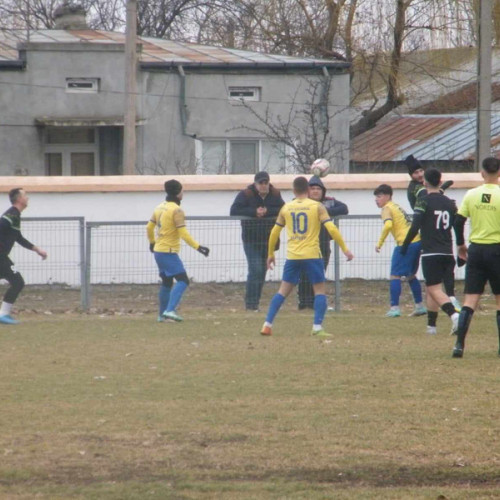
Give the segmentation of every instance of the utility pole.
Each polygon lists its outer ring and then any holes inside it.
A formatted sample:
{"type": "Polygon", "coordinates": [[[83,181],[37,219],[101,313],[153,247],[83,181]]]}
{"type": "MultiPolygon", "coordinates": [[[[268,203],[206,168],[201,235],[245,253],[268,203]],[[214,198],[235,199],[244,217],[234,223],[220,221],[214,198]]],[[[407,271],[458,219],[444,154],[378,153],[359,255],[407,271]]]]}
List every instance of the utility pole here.
{"type": "Polygon", "coordinates": [[[137,0],[127,0],[126,17],[125,69],[124,132],[123,157],[123,175],[132,175],[136,173],[135,168],[137,155],[136,148],[136,109],[137,87],[136,75],[137,69],[137,0]]]}
{"type": "Polygon", "coordinates": [[[475,168],[480,171],[482,160],[491,155],[491,90],[492,24],[492,0],[480,0],[479,5],[480,10],[478,31],[479,37],[478,66],[477,128],[475,168]]]}

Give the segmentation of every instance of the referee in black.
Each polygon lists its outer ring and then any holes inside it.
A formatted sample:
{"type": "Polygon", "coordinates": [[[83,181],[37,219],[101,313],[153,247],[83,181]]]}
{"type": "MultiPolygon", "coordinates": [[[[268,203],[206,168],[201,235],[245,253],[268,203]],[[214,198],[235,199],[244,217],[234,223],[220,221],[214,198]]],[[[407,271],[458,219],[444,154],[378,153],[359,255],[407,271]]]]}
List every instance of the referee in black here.
{"type": "Polygon", "coordinates": [[[14,188],[9,193],[9,198],[12,205],[0,218],[0,278],[8,281],[10,285],[5,294],[0,307],[0,323],[5,324],[16,324],[19,322],[11,317],[11,310],[13,305],[24,286],[24,280],[20,273],[13,269],[13,262],[9,259],[9,254],[13,246],[16,242],[25,248],[34,251],[44,260],[47,258],[47,253],[43,250],[34,245],[24,238],[21,233],[21,213],[28,205],[28,196],[22,188],[14,188]]]}
{"type": "Polygon", "coordinates": [[[464,304],[459,316],[457,339],[452,355],[455,358],[463,358],[465,339],[473,315],[485,287],[486,282],[489,282],[492,292],[495,296],[497,306],[496,319],[500,345],[500,188],[498,181],[500,166],[500,161],[494,157],[488,157],[483,160],[481,174],[485,183],[468,191],[462,202],[455,221],[457,240],[458,256],[466,261],[465,292],[464,304]],[[470,225],[469,248],[464,243],[464,227],[466,218],[470,218],[470,225]]]}
{"type": "Polygon", "coordinates": [[[409,230],[401,248],[401,253],[404,254],[413,239],[420,230],[422,249],[421,260],[422,268],[427,290],[427,312],[428,318],[427,333],[432,335],[436,334],[436,323],[439,307],[450,317],[452,323],[451,334],[457,333],[459,316],[451,299],[442,289],[441,283],[453,272],[455,264],[451,231],[457,210],[455,202],[443,194],[439,187],[441,182],[441,172],[434,168],[427,168],[424,174],[424,184],[426,191],[424,195],[417,198],[412,224],[409,230]]]}

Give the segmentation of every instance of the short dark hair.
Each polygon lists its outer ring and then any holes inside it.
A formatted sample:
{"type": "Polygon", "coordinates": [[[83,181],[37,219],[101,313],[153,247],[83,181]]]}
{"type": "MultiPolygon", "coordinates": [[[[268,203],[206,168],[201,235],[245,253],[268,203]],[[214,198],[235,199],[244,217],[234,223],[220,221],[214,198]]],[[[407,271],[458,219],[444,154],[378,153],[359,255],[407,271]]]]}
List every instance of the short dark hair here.
{"type": "Polygon", "coordinates": [[[23,188],[18,187],[20,188],[14,188],[9,191],[9,199],[12,205],[13,204],[17,201],[17,200],[23,189],[23,188]]]}
{"type": "Polygon", "coordinates": [[[438,169],[434,168],[427,168],[429,169],[425,170],[424,177],[427,182],[433,187],[438,187],[440,183],[441,179],[441,173],[438,169]]]}
{"type": "Polygon", "coordinates": [[[382,194],[389,195],[392,197],[393,193],[393,190],[391,186],[387,184],[381,184],[374,190],[373,194],[376,195],[382,194]]]}
{"type": "Polygon", "coordinates": [[[293,182],[293,189],[297,194],[301,194],[308,193],[309,184],[307,179],[305,177],[301,176],[296,178],[295,178],[293,182]]]}
{"type": "Polygon", "coordinates": [[[488,157],[483,160],[482,164],[482,168],[486,173],[490,174],[494,174],[498,172],[500,168],[500,162],[497,158],[493,157],[488,157]]]}

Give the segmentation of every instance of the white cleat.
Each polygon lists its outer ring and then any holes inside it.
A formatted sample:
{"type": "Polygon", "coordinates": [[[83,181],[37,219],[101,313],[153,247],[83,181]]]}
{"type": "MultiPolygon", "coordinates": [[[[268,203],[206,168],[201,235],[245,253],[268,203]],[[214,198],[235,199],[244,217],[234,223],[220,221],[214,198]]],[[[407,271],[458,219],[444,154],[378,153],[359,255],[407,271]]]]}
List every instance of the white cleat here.
{"type": "Polygon", "coordinates": [[[436,335],[437,333],[437,328],[434,326],[427,326],[427,331],[426,329],[427,334],[432,335],[436,335]]]}

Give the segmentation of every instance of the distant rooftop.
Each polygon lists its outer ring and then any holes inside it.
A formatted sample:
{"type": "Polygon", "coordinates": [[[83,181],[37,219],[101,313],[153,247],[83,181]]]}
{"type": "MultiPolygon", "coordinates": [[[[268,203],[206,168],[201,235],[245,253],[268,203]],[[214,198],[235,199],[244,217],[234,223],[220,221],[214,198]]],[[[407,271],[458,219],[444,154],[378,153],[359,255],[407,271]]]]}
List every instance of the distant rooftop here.
{"type": "MultiPolygon", "coordinates": [[[[250,67],[281,67],[285,68],[304,67],[326,67],[334,69],[347,69],[349,64],[339,60],[331,60],[313,59],[270,54],[235,49],[172,41],[147,37],[138,37],[138,43],[142,44],[142,51],[139,57],[141,65],[170,65],[203,66],[220,65],[250,67]]],[[[30,32],[29,43],[46,44],[81,44],[86,43],[125,44],[125,34],[120,32],[113,32],[87,29],[83,30],[50,30],[46,29],[30,32]]],[[[18,44],[27,42],[26,31],[11,32],[3,29],[0,33],[0,61],[15,61],[19,59],[18,44]]]]}

